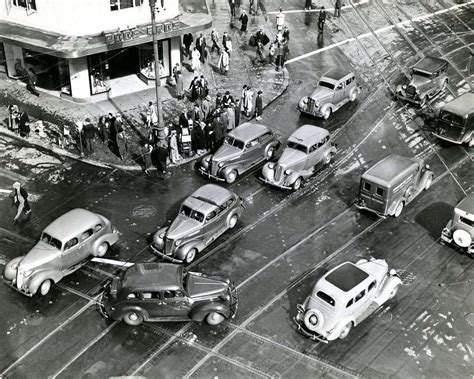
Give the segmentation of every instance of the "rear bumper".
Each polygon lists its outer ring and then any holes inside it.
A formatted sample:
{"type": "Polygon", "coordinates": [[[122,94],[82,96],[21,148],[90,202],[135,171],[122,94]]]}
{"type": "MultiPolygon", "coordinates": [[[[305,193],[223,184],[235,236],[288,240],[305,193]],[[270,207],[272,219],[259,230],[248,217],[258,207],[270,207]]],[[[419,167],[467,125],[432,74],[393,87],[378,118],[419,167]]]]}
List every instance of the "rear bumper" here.
{"type": "Polygon", "coordinates": [[[434,132],[432,132],[432,135],[438,138],[451,143],[455,144],[459,144],[459,145],[463,143],[463,140],[454,140],[445,136],[440,135],[434,132]]]}
{"type": "Polygon", "coordinates": [[[311,340],[316,341],[322,342],[327,344],[329,341],[321,335],[317,333],[313,332],[306,328],[303,321],[302,321],[304,316],[301,310],[299,308],[298,310],[298,314],[293,319],[293,320],[297,327],[297,331],[304,336],[311,339],[311,340]]]}
{"type": "Polygon", "coordinates": [[[150,247],[151,250],[153,254],[164,260],[166,260],[173,263],[182,263],[185,261],[177,259],[167,255],[160,251],[152,244],[150,247]]]}
{"type": "Polygon", "coordinates": [[[359,202],[354,205],[360,210],[364,210],[372,213],[378,216],[378,217],[385,218],[387,217],[387,215],[383,213],[368,207],[368,206],[359,202]]]}

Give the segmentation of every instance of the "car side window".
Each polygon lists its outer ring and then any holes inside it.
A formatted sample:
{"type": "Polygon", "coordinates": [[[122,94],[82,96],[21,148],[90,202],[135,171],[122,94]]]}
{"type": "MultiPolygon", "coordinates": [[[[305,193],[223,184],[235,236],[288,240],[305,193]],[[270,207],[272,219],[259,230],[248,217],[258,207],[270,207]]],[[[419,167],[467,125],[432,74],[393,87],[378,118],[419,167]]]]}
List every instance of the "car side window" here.
{"type": "Polygon", "coordinates": [[[72,239],[67,242],[66,242],[65,246],[65,250],[69,249],[73,247],[79,243],[78,238],[72,238],[72,239]]]}
{"type": "Polygon", "coordinates": [[[349,85],[354,79],[354,77],[350,77],[352,78],[347,79],[346,84],[347,85],[349,85]]]}
{"type": "Polygon", "coordinates": [[[384,195],[384,189],[379,187],[376,187],[376,194],[379,196],[383,197],[384,195]]]}
{"type": "Polygon", "coordinates": [[[369,292],[373,289],[375,288],[376,284],[376,282],[374,281],[372,282],[371,282],[368,288],[368,292],[369,292]]]}
{"type": "Polygon", "coordinates": [[[206,218],[206,221],[209,221],[216,217],[217,213],[216,211],[213,211],[209,213],[206,218]]]}
{"type": "Polygon", "coordinates": [[[370,192],[371,190],[371,184],[367,182],[364,182],[363,188],[365,188],[363,189],[370,192]]]}
{"type": "Polygon", "coordinates": [[[271,133],[268,132],[259,137],[260,144],[261,143],[263,143],[264,142],[271,137],[271,133]]]}
{"type": "Polygon", "coordinates": [[[160,298],[159,293],[155,292],[145,292],[138,294],[138,296],[141,300],[158,299],[160,298]]]}
{"type": "Polygon", "coordinates": [[[342,82],[338,84],[336,88],[338,90],[342,90],[344,87],[344,82],[342,82]]]}
{"type": "Polygon", "coordinates": [[[317,151],[318,145],[317,143],[309,147],[308,151],[309,153],[313,153],[316,149],[317,151]]]}
{"type": "Polygon", "coordinates": [[[318,148],[323,146],[326,142],[326,139],[322,139],[324,140],[319,141],[318,146],[318,148]]]}
{"type": "Polygon", "coordinates": [[[80,241],[82,242],[84,241],[93,235],[93,229],[89,229],[87,230],[81,234],[80,241]]]}
{"type": "Polygon", "coordinates": [[[101,224],[97,224],[94,228],[94,232],[97,232],[103,229],[103,225],[101,224]]]}
{"type": "Polygon", "coordinates": [[[246,144],[246,148],[252,148],[256,146],[257,144],[258,146],[258,139],[258,138],[251,141],[246,144]]]}
{"type": "Polygon", "coordinates": [[[354,299],[353,299],[349,300],[349,301],[346,306],[346,308],[350,307],[354,302],[354,299]]]}
{"type": "Polygon", "coordinates": [[[363,298],[365,294],[365,290],[361,291],[355,298],[355,302],[357,302],[363,298]]]}
{"type": "Polygon", "coordinates": [[[184,293],[182,291],[178,290],[174,291],[173,290],[163,291],[163,295],[165,299],[170,299],[175,298],[184,297],[184,293]]]}
{"type": "Polygon", "coordinates": [[[222,212],[233,204],[233,201],[234,200],[230,199],[228,200],[220,206],[220,211],[222,212]]]}

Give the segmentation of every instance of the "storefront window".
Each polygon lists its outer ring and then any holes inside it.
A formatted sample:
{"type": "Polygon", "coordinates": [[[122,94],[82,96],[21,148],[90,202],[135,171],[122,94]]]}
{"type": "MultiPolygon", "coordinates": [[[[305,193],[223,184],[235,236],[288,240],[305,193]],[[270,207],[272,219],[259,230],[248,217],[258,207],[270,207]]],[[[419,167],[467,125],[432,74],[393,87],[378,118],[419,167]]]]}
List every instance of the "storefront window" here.
{"type": "MultiPolygon", "coordinates": [[[[140,73],[148,79],[155,79],[155,65],[153,47],[152,43],[147,43],[149,44],[144,44],[138,47],[139,48],[140,62],[140,73]]],[[[170,76],[170,39],[158,41],[159,69],[160,78],[162,78],[170,76]]]]}
{"type": "Polygon", "coordinates": [[[13,5],[30,9],[36,10],[36,0],[13,0],[13,5]]]}
{"type": "Polygon", "coordinates": [[[111,11],[116,11],[118,10],[130,8],[135,6],[136,7],[143,5],[143,0],[110,0],[110,7],[111,11]]]}
{"type": "Polygon", "coordinates": [[[91,94],[96,94],[106,92],[110,90],[110,86],[107,82],[110,80],[109,71],[109,64],[107,58],[107,54],[106,53],[102,54],[98,54],[94,55],[88,57],[89,63],[89,69],[91,90],[91,94]]]}
{"type": "Polygon", "coordinates": [[[49,55],[26,49],[23,49],[24,56],[25,68],[28,71],[32,70],[37,79],[36,86],[45,89],[53,91],[60,91],[66,93],[70,93],[70,80],[68,63],[66,59],[56,57],[49,55]]]}
{"type": "Polygon", "coordinates": [[[0,42],[0,72],[7,72],[6,69],[6,57],[5,55],[3,43],[0,42]]]}

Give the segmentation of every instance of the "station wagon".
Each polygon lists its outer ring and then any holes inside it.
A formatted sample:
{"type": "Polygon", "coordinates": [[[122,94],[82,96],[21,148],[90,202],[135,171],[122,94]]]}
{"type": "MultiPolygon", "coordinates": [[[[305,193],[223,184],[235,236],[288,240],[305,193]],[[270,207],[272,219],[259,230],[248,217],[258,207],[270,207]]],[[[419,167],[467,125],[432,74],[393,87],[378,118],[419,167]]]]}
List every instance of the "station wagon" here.
{"type": "Polygon", "coordinates": [[[46,227],[42,233],[39,242],[24,256],[15,258],[6,265],[3,274],[4,281],[24,295],[32,296],[38,293],[44,296],[48,293],[52,285],[80,268],[83,264],[87,263],[87,258],[91,256],[101,257],[105,255],[109,247],[118,241],[118,234],[113,228],[109,220],[102,216],[84,209],[77,208],[66,213],[58,218],[46,227]]]}
{"type": "Polygon", "coordinates": [[[342,69],[334,69],[325,73],[318,82],[317,86],[311,95],[301,98],[297,107],[300,112],[328,119],[331,114],[350,101],[355,101],[362,89],[357,83],[355,75],[350,71],[342,69]]]}
{"type": "Polygon", "coordinates": [[[352,328],[356,326],[387,301],[395,296],[402,282],[394,268],[389,271],[387,261],[380,259],[371,258],[370,260],[362,259],[356,263],[346,262],[332,269],[317,281],[312,291],[302,304],[298,304],[296,317],[294,318],[299,332],[311,339],[327,343],[329,341],[346,338],[352,328]]]}
{"type": "Polygon", "coordinates": [[[474,146],[474,92],[468,92],[449,102],[441,108],[438,119],[436,131],[432,134],[439,138],[452,143],[457,144],[467,143],[470,147],[474,146]]]}
{"type": "Polygon", "coordinates": [[[266,183],[280,188],[298,190],[301,186],[302,182],[316,172],[318,166],[322,163],[327,165],[331,162],[333,157],[337,150],[336,144],[331,140],[329,132],[325,129],[311,125],[303,125],[292,134],[289,138],[286,146],[277,163],[272,162],[266,163],[262,170],[262,180],[266,183]]]}
{"type": "Polygon", "coordinates": [[[447,75],[448,63],[446,60],[430,56],[426,56],[411,68],[411,77],[409,83],[398,85],[396,89],[396,96],[400,99],[414,103],[421,106],[425,105],[427,101],[431,99],[440,92],[445,90],[449,80],[447,75]]]}
{"type": "Polygon", "coordinates": [[[443,230],[441,236],[442,241],[446,243],[453,244],[457,247],[471,256],[474,256],[474,193],[466,197],[455,206],[452,217],[443,230]]]}
{"type": "Polygon", "coordinates": [[[216,325],[227,319],[233,318],[237,310],[237,300],[235,287],[229,279],[225,279],[218,276],[211,276],[196,272],[186,271],[183,266],[171,263],[154,263],[138,263],[130,267],[119,276],[113,279],[104,292],[100,302],[102,311],[105,316],[115,320],[122,321],[129,325],[138,325],[145,321],[205,321],[211,325],[216,325]]]}
{"type": "Polygon", "coordinates": [[[426,190],[430,187],[433,180],[433,173],[423,159],[417,158],[409,158],[394,154],[391,154],[367,170],[362,176],[359,189],[359,197],[356,206],[360,209],[368,210],[381,216],[390,216],[399,217],[405,205],[409,203],[424,190],[426,190]]]}
{"type": "Polygon", "coordinates": [[[236,223],[243,213],[243,200],[231,191],[214,184],[207,184],[198,189],[183,202],[178,215],[169,227],[160,228],[153,237],[152,251],[160,257],[176,263],[181,262],[189,263],[193,261],[197,253],[201,251],[226,231],[235,227],[236,223]]]}
{"type": "Polygon", "coordinates": [[[226,137],[222,146],[213,154],[204,158],[201,162],[199,170],[202,174],[212,179],[225,181],[228,183],[233,183],[237,177],[264,160],[270,160],[274,155],[280,145],[278,138],[268,127],[260,124],[244,123],[231,131],[226,137]]]}

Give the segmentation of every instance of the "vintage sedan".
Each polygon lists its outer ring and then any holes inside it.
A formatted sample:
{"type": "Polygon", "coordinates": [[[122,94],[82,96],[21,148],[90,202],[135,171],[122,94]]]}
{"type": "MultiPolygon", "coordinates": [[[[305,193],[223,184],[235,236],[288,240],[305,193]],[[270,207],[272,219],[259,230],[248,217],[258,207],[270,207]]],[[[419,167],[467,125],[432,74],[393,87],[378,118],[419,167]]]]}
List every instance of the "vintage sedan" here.
{"type": "Polygon", "coordinates": [[[202,273],[186,271],[183,266],[171,263],[157,263],[138,263],[130,267],[119,276],[113,279],[104,292],[100,301],[102,313],[107,317],[119,321],[123,320],[126,324],[134,326],[140,324],[144,321],[205,321],[211,325],[216,325],[227,319],[233,318],[237,310],[237,299],[235,287],[231,281],[217,276],[210,276],[202,273]]]}
{"type": "Polygon", "coordinates": [[[226,137],[222,146],[212,155],[205,157],[201,162],[199,170],[202,174],[212,179],[225,181],[228,183],[233,183],[237,177],[261,162],[272,158],[280,145],[278,138],[268,127],[260,124],[245,123],[232,130],[226,137]]]}
{"type": "Polygon", "coordinates": [[[76,208],[59,217],[45,228],[41,235],[39,242],[24,256],[15,258],[6,265],[3,272],[3,278],[6,283],[24,295],[32,296],[38,293],[44,296],[48,293],[52,285],[58,282],[65,276],[74,272],[87,262],[90,256],[96,256],[101,257],[105,255],[110,246],[117,242],[119,237],[109,220],[102,216],[84,209],[76,208]]]}
{"type": "Polygon", "coordinates": [[[356,100],[362,89],[358,84],[354,74],[350,71],[342,69],[334,69],[325,73],[318,83],[316,88],[310,96],[301,97],[297,107],[300,112],[328,119],[331,114],[350,101],[352,102],[356,100]]]}
{"type": "Polygon", "coordinates": [[[193,261],[197,253],[204,249],[227,230],[234,228],[244,209],[243,200],[237,195],[231,191],[214,184],[207,184],[198,189],[184,201],[176,218],[169,227],[160,228],[153,237],[152,251],[160,257],[176,263],[189,263],[193,261]]]}
{"type": "Polygon", "coordinates": [[[421,106],[425,106],[426,102],[442,91],[446,89],[449,79],[447,75],[448,63],[446,60],[439,58],[430,56],[426,56],[413,66],[411,70],[411,77],[408,84],[399,84],[396,89],[396,96],[400,99],[411,102],[421,106]]]}
{"type": "Polygon", "coordinates": [[[457,204],[454,209],[452,218],[443,230],[441,236],[441,240],[446,243],[452,244],[472,257],[474,257],[474,193],[472,193],[457,204]]]}
{"type": "Polygon", "coordinates": [[[332,161],[333,157],[337,150],[337,145],[331,140],[329,132],[325,129],[311,125],[303,125],[292,134],[287,141],[287,145],[277,163],[266,163],[262,170],[262,180],[266,183],[280,188],[297,190],[300,188],[303,181],[315,173],[320,163],[327,165],[332,161]]]}
{"type": "Polygon", "coordinates": [[[387,262],[381,259],[372,258],[368,260],[363,258],[356,263],[346,262],[332,269],[317,281],[311,293],[302,304],[297,305],[298,312],[294,320],[299,331],[304,335],[314,340],[326,342],[347,337],[352,327],[357,325],[369,316],[384,303],[395,296],[402,282],[395,269],[389,270],[387,262]]]}

